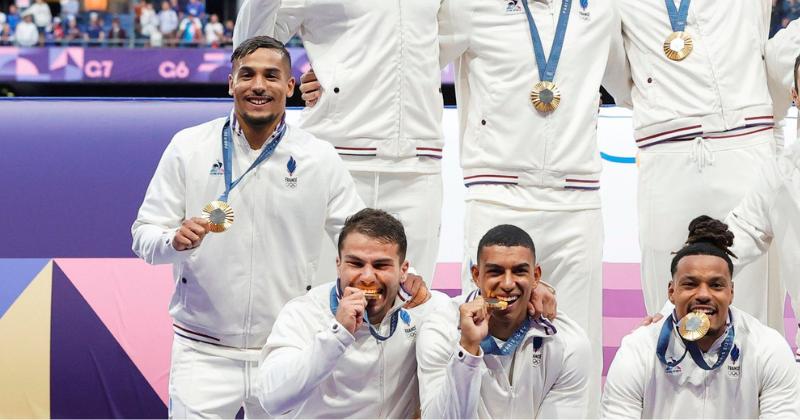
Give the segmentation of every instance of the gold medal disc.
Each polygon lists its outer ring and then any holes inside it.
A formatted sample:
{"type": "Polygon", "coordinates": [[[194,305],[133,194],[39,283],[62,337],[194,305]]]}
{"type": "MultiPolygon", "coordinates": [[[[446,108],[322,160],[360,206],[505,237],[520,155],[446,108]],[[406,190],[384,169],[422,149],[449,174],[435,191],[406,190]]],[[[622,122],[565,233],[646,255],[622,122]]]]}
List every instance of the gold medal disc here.
{"type": "Polygon", "coordinates": [[[484,301],[487,309],[505,310],[508,306],[508,302],[501,300],[497,298],[486,298],[484,301]]]}
{"type": "Polygon", "coordinates": [[[381,295],[377,289],[361,289],[364,293],[364,295],[367,300],[374,300],[380,298],[381,295]]]}
{"type": "Polygon", "coordinates": [[[708,333],[710,326],[710,320],[706,314],[702,312],[697,311],[688,314],[681,319],[678,326],[679,333],[686,341],[695,341],[701,339],[708,333]]]}
{"type": "Polygon", "coordinates": [[[217,200],[206,205],[202,210],[202,217],[209,222],[209,229],[211,232],[220,233],[230,228],[234,220],[234,213],[232,208],[225,202],[217,200]]]}
{"type": "Polygon", "coordinates": [[[548,113],[557,109],[560,103],[561,94],[557,86],[553,82],[545,81],[540,81],[532,88],[530,95],[530,100],[537,111],[544,113],[548,113]]]}
{"type": "Polygon", "coordinates": [[[668,36],[663,45],[663,49],[666,56],[671,60],[676,61],[680,61],[687,57],[693,51],[693,42],[690,36],[685,32],[673,32],[668,36]]]}

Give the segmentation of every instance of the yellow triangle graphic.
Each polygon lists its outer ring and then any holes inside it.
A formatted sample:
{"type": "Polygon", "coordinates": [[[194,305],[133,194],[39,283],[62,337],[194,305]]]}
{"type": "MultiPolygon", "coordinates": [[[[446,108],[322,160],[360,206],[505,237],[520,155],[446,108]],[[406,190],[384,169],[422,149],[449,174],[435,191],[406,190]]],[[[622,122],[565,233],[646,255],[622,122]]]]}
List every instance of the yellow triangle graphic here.
{"type": "Polygon", "coordinates": [[[4,344],[0,347],[0,394],[2,398],[0,405],[0,418],[50,418],[50,336],[51,314],[52,262],[50,260],[23,292],[0,320],[0,336],[4,344]]]}

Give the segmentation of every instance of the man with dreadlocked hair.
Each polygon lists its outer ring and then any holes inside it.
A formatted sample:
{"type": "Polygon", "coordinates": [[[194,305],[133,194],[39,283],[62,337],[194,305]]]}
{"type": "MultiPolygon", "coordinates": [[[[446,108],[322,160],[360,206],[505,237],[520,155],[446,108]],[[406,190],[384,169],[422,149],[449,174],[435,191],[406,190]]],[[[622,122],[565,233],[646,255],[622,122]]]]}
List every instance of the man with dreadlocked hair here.
{"type": "Polygon", "coordinates": [[[726,224],[707,216],[699,216],[690,223],[688,239],[683,247],[675,253],[671,265],[672,279],[668,286],[669,300],[676,306],[672,314],[651,325],[639,328],[624,338],[608,373],[602,404],[602,417],[607,418],[674,418],[678,417],[709,418],[754,418],[769,417],[800,418],[800,376],[795,368],[791,350],[780,334],[762,324],[755,318],[731,305],[735,293],[732,280],[734,255],[730,250],[734,237],[726,224]]]}

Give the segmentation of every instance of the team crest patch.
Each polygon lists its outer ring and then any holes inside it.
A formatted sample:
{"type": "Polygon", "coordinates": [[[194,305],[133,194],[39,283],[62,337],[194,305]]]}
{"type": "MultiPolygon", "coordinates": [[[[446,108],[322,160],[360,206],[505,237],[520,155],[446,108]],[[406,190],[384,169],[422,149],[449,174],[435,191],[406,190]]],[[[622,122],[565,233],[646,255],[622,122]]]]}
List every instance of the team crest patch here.
{"type": "Polygon", "coordinates": [[[542,337],[534,337],[533,344],[532,367],[537,368],[542,365],[543,355],[542,353],[543,341],[542,337]]]}
{"type": "Polygon", "coordinates": [[[403,322],[405,324],[404,331],[408,339],[413,341],[416,337],[417,333],[417,329],[415,325],[411,325],[411,318],[410,314],[406,311],[400,308],[400,315],[399,313],[400,318],[403,322]]]}
{"type": "Polygon", "coordinates": [[[582,19],[586,21],[590,20],[590,13],[588,9],[589,7],[589,0],[580,0],[580,6],[579,15],[582,19]]]}
{"type": "Polygon", "coordinates": [[[297,163],[291,155],[287,163],[287,169],[288,175],[285,179],[286,187],[294,189],[297,185],[298,178],[294,176],[294,172],[296,171],[297,167],[297,163]]]}
{"type": "Polygon", "coordinates": [[[727,367],[727,371],[728,377],[734,379],[738,379],[741,374],[741,366],[738,362],[741,355],[738,346],[734,345],[731,351],[730,356],[730,362],[727,367]]]}
{"type": "MultiPolygon", "coordinates": [[[[682,373],[682,369],[679,364],[674,366],[667,366],[665,369],[665,373],[668,375],[678,375],[682,373]]],[[[671,358],[670,364],[678,362],[673,358],[671,358]]]]}
{"type": "Polygon", "coordinates": [[[504,0],[506,4],[505,7],[505,13],[508,14],[513,14],[522,13],[523,9],[521,3],[517,0],[504,0]]]}
{"type": "Polygon", "coordinates": [[[221,161],[217,160],[212,166],[210,171],[210,175],[224,175],[224,171],[223,164],[221,161]]]}

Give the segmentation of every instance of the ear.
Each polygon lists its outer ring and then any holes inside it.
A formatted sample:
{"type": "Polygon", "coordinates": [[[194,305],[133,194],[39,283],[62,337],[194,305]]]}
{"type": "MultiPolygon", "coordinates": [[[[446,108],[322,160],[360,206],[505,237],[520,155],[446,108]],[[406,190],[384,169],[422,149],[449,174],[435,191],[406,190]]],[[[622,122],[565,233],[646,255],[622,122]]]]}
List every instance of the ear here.
{"type": "Polygon", "coordinates": [[[731,294],[730,299],[728,303],[730,305],[732,304],[734,296],[734,287],[735,283],[731,280],[731,294]]]}
{"type": "Polygon", "coordinates": [[[797,90],[793,87],[791,90],[791,95],[792,99],[796,106],[798,105],[798,94],[797,90]]]}
{"type": "Polygon", "coordinates": [[[410,264],[408,260],[406,260],[401,264],[400,268],[401,272],[401,281],[405,280],[407,274],[410,266],[410,264]]]}
{"type": "Polygon", "coordinates": [[[228,76],[228,94],[229,96],[233,96],[233,91],[234,93],[233,86],[233,76],[234,75],[230,74],[228,76]]]}
{"type": "Polygon", "coordinates": [[[295,88],[296,81],[295,81],[294,77],[291,77],[288,82],[287,86],[287,90],[286,97],[289,98],[293,96],[295,88]]]}
{"type": "Polygon", "coordinates": [[[479,279],[479,269],[477,264],[475,264],[471,266],[471,274],[473,283],[480,289],[481,285],[479,279]]]}
{"type": "Polygon", "coordinates": [[[536,264],[534,269],[533,272],[533,278],[532,289],[535,289],[539,284],[541,280],[542,273],[541,268],[539,264],[536,264]]]}
{"type": "Polygon", "coordinates": [[[674,305],[674,299],[673,295],[675,291],[674,288],[674,284],[672,280],[671,280],[668,285],[668,298],[670,302],[674,305]]]}
{"type": "Polygon", "coordinates": [[[342,276],[342,262],[339,256],[337,254],[336,261],[336,269],[338,278],[341,278],[342,276]]]}

